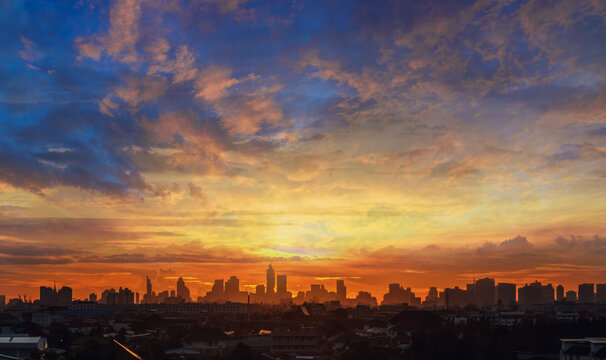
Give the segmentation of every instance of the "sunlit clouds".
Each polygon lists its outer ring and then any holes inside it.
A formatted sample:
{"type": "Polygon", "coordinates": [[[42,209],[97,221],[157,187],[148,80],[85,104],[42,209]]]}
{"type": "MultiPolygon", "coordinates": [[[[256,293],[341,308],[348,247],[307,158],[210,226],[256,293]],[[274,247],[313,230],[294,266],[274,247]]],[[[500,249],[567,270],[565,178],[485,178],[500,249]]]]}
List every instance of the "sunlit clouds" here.
{"type": "Polygon", "coordinates": [[[0,21],[5,34],[0,40],[0,279],[9,295],[56,280],[73,286],[76,297],[84,297],[92,289],[123,285],[142,290],[146,273],[161,283],[184,275],[191,284],[192,296],[205,292],[214,278],[238,275],[246,287],[262,282],[267,262],[287,274],[294,290],[318,281],[333,285],[334,279],[345,279],[351,291],[365,288],[377,293],[396,281],[416,289],[460,285],[480,275],[520,283],[537,280],[571,285],[603,279],[606,274],[606,53],[606,5],[599,1],[355,2],[277,3],[258,1],[190,1],[116,0],[107,2],[49,3],[7,2],[0,5],[0,21]]]}

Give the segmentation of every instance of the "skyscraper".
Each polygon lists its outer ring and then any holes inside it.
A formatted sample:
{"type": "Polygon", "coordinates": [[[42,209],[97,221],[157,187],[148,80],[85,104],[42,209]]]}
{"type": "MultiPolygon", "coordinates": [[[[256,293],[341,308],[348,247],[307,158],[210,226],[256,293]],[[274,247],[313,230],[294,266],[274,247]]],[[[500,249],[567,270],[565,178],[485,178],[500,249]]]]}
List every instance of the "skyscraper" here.
{"type": "Polygon", "coordinates": [[[593,303],[594,301],[594,284],[592,283],[584,283],[579,285],[578,292],[578,302],[581,303],[593,303]]]}
{"type": "Polygon", "coordinates": [[[346,297],[346,287],[344,283],[344,280],[340,279],[339,279],[337,280],[336,281],[336,290],[337,296],[339,300],[344,300],[346,297]]]}
{"type": "Polygon", "coordinates": [[[271,265],[268,266],[267,273],[267,279],[266,290],[268,295],[274,294],[275,292],[275,274],[274,270],[271,265]]]}
{"type": "Polygon", "coordinates": [[[239,290],[239,279],[235,276],[231,276],[227,281],[225,284],[225,293],[229,296],[233,295],[238,294],[239,290]]]}
{"type": "Polygon", "coordinates": [[[480,279],[475,282],[474,290],[475,303],[480,306],[491,305],[495,303],[495,283],[494,279],[490,278],[483,278],[485,279],[480,279]]]}
{"type": "Polygon", "coordinates": [[[508,283],[498,283],[497,288],[497,303],[504,305],[508,305],[516,303],[516,284],[508,283]]]}
{"type": "Polygon", "coordinates": [[[556,289],[556,300],[559,302],[564,301],[565,297],[565,293],[564,288],[562,285],[558,285],[556,289]]]}
{"type": "Polygon", "coordinates": [[[606,303],[606,284],[597,284],[596,287],[596,302],[601,303],[606,303]]]}
{"type": "Polygon", "coordinates": [[[277,294],[284,295],[287,293],[287,275],[278,275],[277,278],[277,294]]]}
{"type": "Polygon", "coordinates": [[[146,276],[146,295],[151,296],[152,294],[152,285],[150,280],[148,276],[146,276]]]}
{"type": "Polygon", "coordinates": [[[190,292],[184,281],[182,277],[179,277],[178,281],[177,282],[177,291],[176,295],[181,298],[188,302],[190,301],[190,292]]]}

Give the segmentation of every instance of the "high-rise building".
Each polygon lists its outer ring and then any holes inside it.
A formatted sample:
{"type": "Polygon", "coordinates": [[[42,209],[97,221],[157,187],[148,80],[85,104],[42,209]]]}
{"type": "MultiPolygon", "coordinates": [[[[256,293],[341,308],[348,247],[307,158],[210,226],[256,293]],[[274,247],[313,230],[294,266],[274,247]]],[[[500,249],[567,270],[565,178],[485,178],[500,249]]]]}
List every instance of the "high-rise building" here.
{"type": "Polygon", "coordinates": [[[181,298],[185,300],[183,301],[189,302],[190,300],[190,292],[184,281],[182,277],[179,277],[179,278],[177,282],[177,291],[176,295],[181,298]]]}
{"type": "Polygon", "coordinates": [[[92,302],[97,302],[97,295],[95,293],[91,293],[89,296],[89,301],[92,302]]]}
{"type": "Polygon", "coordinates": [[[576,302],[577,300],[577,294],[575,291],[571,290],[566,292],[565,300],[568,302],[576,302]]]}
{"type": "Polygon", "coordinates": [[[229,296],[232,295],[239,293],[239,279],[235,276],[231,276],[227,281],[225,284],[225,294],[229,296]]]}
{"type": "Polygon", "coordinates": [[[5,295],[0,295],[0,309],[3,309],[6,304],[6,299],[5,295]]]}
{"type": "Polygon", "coordinates": [[[495,280],[491,278],[483,278],[485,279],[480,279],[475,282],[474,291],[474,299],[476,304],[480,306],[484,306],[491,305],[495,303],[495,280]]]}
{"type": "Polygon", "coordinates": [[[498,283],[497,288],[497,303],[501,305],[508,305],[516,303],[516,284],[508,283],[498,283]]]}
{"type": "Polygon", "coordinates": [[[343,279],[337,279],[336,282],[336,291],[337,297],[339,300],[343,300],[346,299],[346,287],[343,279]]]}
{"type": "Polygon", "coordinates": [[[596,302],[601,303],[606,303],[606,284],[597,284],[596,287],[596,302]]]}
{"type": "Polygon", "coordinates": [[[275,274],[274,270],[270,264],[268,267],[266,275],[267,282],[266,285],[266,291],[268,295],[274,294],[275,292],[275,283],[276,279],[275,278],[275,274]]]}
{"type": "Polygon", "coordinates": [[[565,291],[563,286],[562,285],[558,285],[556,289],[556,299],[559,303],[560,302],[564,301],[565,297],[565,291]]]}
{"type": "Polygon", "coordinates": [[[594,284],[592,283],[584,283],[579,285],[578,294],[578,302],[581,303],[593,303],[594,301],[594,284]]]}
{"type": "Polygon", "coordinates": [[[47,306],[67,306],[71,304],[72,298],[72,290],[70,287],[64,286],[57,292],[56,287],[50,288],[51,287],[40,286],[40,305],[47,306]]]}
{"type": "Polygon", "coordinates": [[[212,293],[217,294],[223,294],[224,290],[224,280],[222,279],[216,279],[214,282],[212,289],[212,293]]]}
{"type": "Polygon", "coordinates": [[[277,278],[277,294],[281,295],[285,295],[287,292],[287,275],[278,275],[277,278]]]}
{"type": "Polygon", "coordinates": [[[518,303],[524,305],[539,304],[543,304],[552,303],[554,300],[554,294],[555,292],[553,286],[550,284],[543,286],[540,282],[536,281],[534,283],[528,284],[518,289],[518,303]]]}
{"type": "Polygon", "coordinates": [[[152,295],[152,284],[148,276],[146,276],[146,294],[150,296],[152,295]]]}

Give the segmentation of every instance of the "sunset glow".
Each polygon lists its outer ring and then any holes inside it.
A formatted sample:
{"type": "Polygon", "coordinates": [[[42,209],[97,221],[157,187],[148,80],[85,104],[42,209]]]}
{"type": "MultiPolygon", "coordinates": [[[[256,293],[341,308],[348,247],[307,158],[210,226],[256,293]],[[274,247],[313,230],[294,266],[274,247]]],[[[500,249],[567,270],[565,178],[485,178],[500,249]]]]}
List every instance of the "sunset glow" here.
{"type": "Polygon", "coordinates": [[[312,2],[135,0],[88,1],[0,2],[0,290],[8,296],[38,297],[39,285],[69,285],[77,299],[119,285],[143,292],[147,274],[159,288],[173,288],[181,275],[196,298],[209,291],[215,279],[238,275],[243,291],[264,283],[268,264],[287,276],[289,291],[306,290],[314,282],[334,290],[335,279],[345,279],[350,295],[364,289],[381,298],[390,282],[397,282],[425,296],[429,287],[461,286],[483,276],[519,284],[540,280],[573,288],[582,282],[603,282],[606,275],[606,1],[398,1],[390,2],[320,1],[312,2]]]}

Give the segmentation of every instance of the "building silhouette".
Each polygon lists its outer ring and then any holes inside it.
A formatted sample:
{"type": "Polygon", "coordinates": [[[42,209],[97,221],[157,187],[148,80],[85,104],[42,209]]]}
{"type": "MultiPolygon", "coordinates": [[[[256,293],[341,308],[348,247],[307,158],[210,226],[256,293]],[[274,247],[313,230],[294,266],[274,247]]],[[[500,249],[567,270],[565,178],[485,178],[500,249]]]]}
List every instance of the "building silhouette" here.
{"type": "Polygon", "coordinates": [[[504,305],[516,304],[516,284],[508,283],[498,283],[496,290],[497,292],[497,304],[504,305]]]}
{"type": "Polygon", "coordinates": [[[346,298],[346,287],[343,279],[337,279],[336,282],[336,288],[337,298],[340,300],[345,300],[346,298]]]}
{"type": "Polygon", "coordinates": [[[282,296],[286,295],[287,291],[287,275],[277,275],[277,294],[281,296],[282,296]]]}
{"type": "Polygon", "coordinates": [[[597,284],[596,287],[596,297],[595,301],[598,303],[606,303],[606,284],[597,284]]]}
{"type": "Polygon", "coordinates": [[[47,306],[67,306],[71,304],[72,300],[72,290],[70,287],[64,286],[61,289],[57,290],[55,285],[53,288],[42,286],[40,288],[40,305],[47,306]]]}
{"type": "Polygon", "coordinates": [[[272,296],[275,292],[275,284],[276,282],[274,269],[273,268],[270,263],[268,267],[266,274],[266,281],[267,279],[266,286],[266,292],[268,296],[272,296]]]}
{"type": "Polygon", "coordinates": [[[594,284],[592,283],[584,283],[579,285],[578,290],[578,302],[581,303],[593,303],[594,301],[594,284]]]}
{"type": "Polygon", "coordinates": [[[565,291],[563,286],[562,285],[558,285],[556,289],[556,300],[559,302],[561,302],[565,300],[565,291]]]}
{"type": "Polygon", "coordinates": [[[176,296],[183,299],[186,303],[187,302],[191,301],[190,292],[189,288],[186,286],[184,281],[182,277],[179,277],[178,281],[177,282],[177,287],[176,296]]]}

